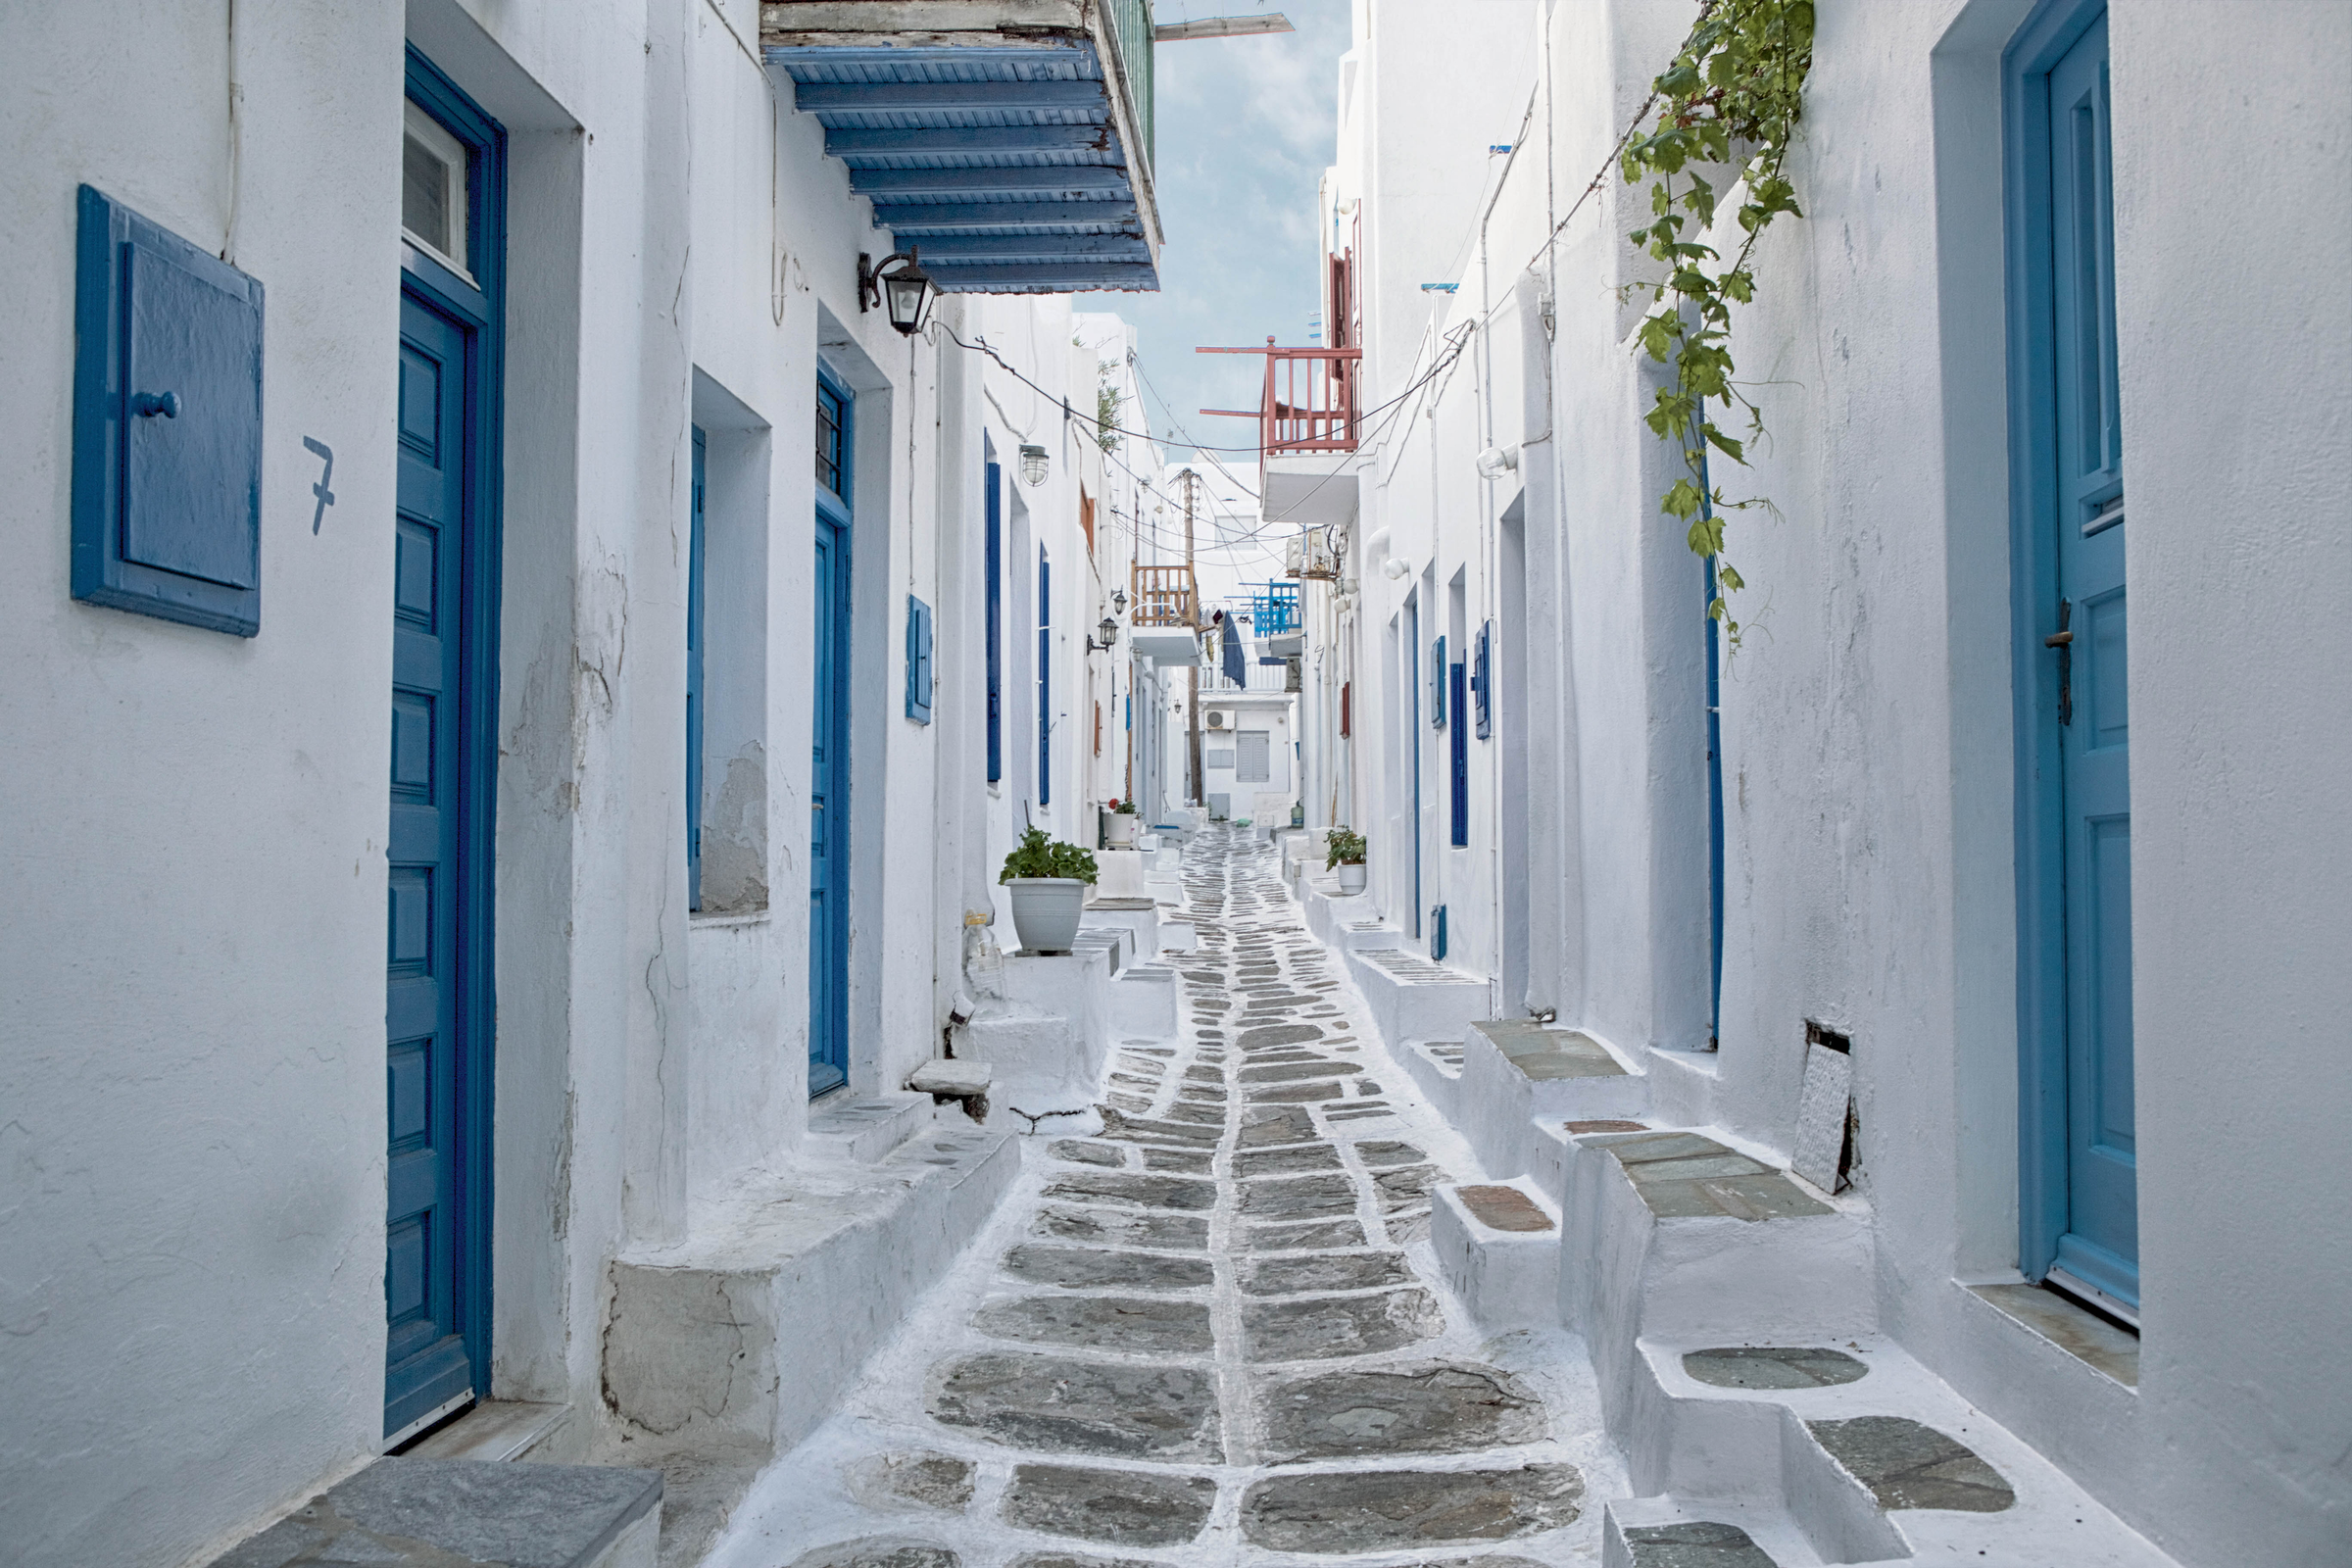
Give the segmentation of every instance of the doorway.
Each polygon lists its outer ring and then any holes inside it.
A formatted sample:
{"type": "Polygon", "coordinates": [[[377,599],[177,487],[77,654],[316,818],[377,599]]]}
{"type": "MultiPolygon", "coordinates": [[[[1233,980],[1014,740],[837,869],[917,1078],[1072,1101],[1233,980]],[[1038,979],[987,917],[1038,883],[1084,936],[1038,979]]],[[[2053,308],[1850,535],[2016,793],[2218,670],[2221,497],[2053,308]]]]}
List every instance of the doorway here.
{"type": "Polygon", "coordinates": [[[854,395],[844,382],[820,366],[816,394],[812,608],[812,764],[808,952],[809,976],[808,1093],[812,1099],[847,1083],[850,807],[848,681],[850,662],[854,395]]]}
{"type": "Polygon", "coordinates": [[[2132,995],[2131,860],[2125,506],[2117,388],[2107,24],[2103,5],[2044,11],[2012,44],[2007,61],[2012,263],[2018,708],[2020,747],[2021,1109],[2021,1269],[2131,1318],[2139,1303],[2132,995]]]}
{"type": "Polygon", "coordinates": [[[497,740],[498,452],[505,133],[436,69],[411,51],[404,143],[389,788],[386,1033],[387,1060],[386,1355],[383,1433],[389,1446],[488,1393],[492,999],[492,819],[497,740]]]}

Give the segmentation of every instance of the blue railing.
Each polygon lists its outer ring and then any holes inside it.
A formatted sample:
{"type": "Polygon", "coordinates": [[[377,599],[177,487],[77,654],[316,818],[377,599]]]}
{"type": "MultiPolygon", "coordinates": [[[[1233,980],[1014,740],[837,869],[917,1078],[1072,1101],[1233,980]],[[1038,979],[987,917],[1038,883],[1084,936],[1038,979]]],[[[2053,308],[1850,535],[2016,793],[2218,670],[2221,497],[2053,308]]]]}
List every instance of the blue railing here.
{"type": "Polygon", "coordinates": [[[1301,624],[1298,582],[1270,582],[1252,587],[1252,628],[1256,636],[1264,638],[1298,630],[1301,624]]]}

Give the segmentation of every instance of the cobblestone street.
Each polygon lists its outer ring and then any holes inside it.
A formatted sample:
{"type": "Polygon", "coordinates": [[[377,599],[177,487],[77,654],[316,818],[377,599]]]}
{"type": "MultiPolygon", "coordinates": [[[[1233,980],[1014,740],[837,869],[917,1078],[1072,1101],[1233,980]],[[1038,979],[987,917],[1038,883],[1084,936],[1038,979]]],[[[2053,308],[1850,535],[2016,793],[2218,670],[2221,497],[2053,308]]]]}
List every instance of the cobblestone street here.
{"type": "Polygon", "coordinates": [[[1022,1181],[956,1272],[934,1291],[838,1414],[760,1479],[710,1561],[729,1568],[1081,1568],[1114,1561],[1223,1562],[1355,1559],[1386,1564],[1598,1562],[1598,1498],[1621,1492],[1580,1346],[1560,1334],[1516,1334],[1484,1344],[1437,1278],[1426,1248],[1430,1185],[1470,1175],[1461,1147],[1386,1061],[1340,964],[1303,929],[1263,844],[1220,825],[1188,848],[1184,884],[1200,946],[1168,956],[1183,989],[1180,1039],[1121,1042],[1100,1116],[1045,1122],[1024,1144],[1022,1181]]]}

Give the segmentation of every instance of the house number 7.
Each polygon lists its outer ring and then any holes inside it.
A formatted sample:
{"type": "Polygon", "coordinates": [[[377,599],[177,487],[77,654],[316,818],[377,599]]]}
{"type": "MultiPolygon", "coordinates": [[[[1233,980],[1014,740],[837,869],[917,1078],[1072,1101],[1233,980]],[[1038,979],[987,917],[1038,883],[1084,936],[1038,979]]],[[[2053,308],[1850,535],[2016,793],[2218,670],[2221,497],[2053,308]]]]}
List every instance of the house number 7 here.
{"type": "Polygon", "coordinates": [[[319,532],[325,509],[334,503],[335,497],[329,488],[333,460],[331,448],[315,438],[305,436],[303,440],[304,447],[321,460],[323,465],[320,478],[312,488],[318,502],[314,517],[313,531],[315,535],[319,532]]]}

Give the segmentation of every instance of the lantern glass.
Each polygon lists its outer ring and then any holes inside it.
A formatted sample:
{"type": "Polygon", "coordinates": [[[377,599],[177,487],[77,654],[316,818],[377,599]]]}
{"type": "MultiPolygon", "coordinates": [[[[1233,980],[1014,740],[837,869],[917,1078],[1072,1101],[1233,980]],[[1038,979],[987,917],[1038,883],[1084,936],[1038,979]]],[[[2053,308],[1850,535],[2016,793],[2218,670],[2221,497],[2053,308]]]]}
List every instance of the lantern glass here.
{"type": "Polygon", "coordinates": [[[1021,473],[1026,483],[1034,487],[1043,483],[1048,476],[1050,469],[1049,454],[1044,446],[1025,444],[1020,447],[1021,473]]]}
{"type": "Polygon", "coordinates": [[[1098,626],[1098,636],[1101,643],[1104,648],[1110,647],[1115,641],[1119,629],[1116,620],[1106,616],[1098,626]]]}
{"type": "Polygon", "coordinates": [[[893,326],[903,334],[911,335],[920,330],[933,281],[911,262],[883,278],[888,315],[893,326]]]}

